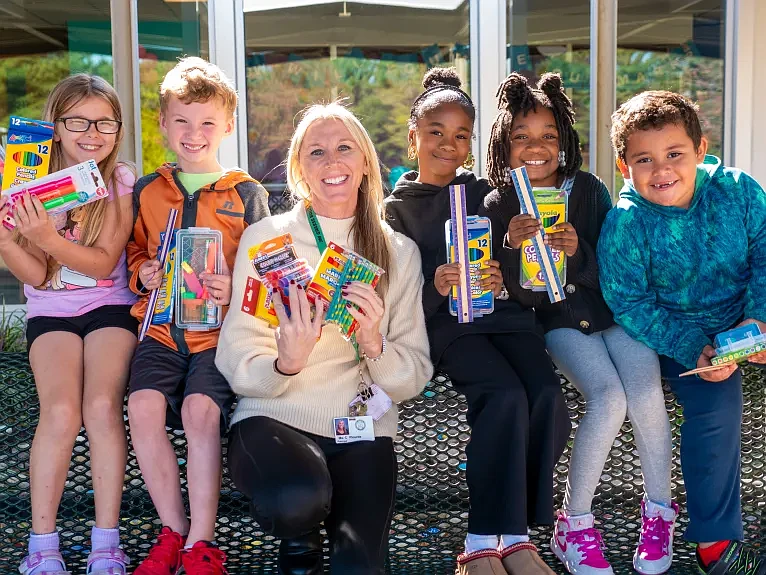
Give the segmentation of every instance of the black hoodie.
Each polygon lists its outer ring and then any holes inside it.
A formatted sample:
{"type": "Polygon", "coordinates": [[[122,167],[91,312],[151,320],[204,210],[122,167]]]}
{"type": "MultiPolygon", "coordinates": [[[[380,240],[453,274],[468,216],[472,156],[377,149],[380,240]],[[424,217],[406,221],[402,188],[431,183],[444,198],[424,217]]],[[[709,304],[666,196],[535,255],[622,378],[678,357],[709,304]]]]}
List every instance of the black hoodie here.
{"type": "Polygon", "coordinates": [[[404,174],[398,181],[393,191],[385,203],[387,220],[393,229],[412,239],[420,248],[424,278],[423,305],[428,329],[432,360],[436,367],[445,349],[460,336],[470,334],[494,334],[526,331],[542,336],[533,311],[512,300],[495,300],[495,311],[490,315],[478,318],[473,323],[461,324],[449,313],[447,296],[442,296],[436,289],[433,281],[437,267],[447,262],[444,226],[450,215],[449,186],[463,184],[465,188],[467,214],[477,214],[487,194],[492,189],[486,180],[476,178],[472,172],[460,170],[453,181],[443,188],[415,181],[419,174],[414,171],[404,174]]]}

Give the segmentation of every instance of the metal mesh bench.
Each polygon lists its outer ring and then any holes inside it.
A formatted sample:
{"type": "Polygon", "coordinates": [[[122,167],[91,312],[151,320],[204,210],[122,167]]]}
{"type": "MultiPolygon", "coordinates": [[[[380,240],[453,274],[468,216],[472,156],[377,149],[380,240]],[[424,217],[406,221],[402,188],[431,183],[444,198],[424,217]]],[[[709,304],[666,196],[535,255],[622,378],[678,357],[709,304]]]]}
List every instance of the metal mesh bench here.
{"type": "MultiPolygon", "coordinates": [[[[465,481],[465,446],[469,437],[463,398],[453,390],[447,377],[437,374],[420,396],[402,404],[396,452],[399,462],[397,501],[390,537],[389,563],[392,574],[452,574],[455,555],[461,549],[467,523],[468,497],[465,481]]],[[[28,470],[30,447],[39,411],[32,376],[25,354],[0,354],[0,573],[13,573],[24,553],[30,522],[28,470]]],[[[616,573],[629,573],[640,522],[639,504],[643,489],[637,453],[632,443],[632,428],[626,422],[612,449],[594,505],[616,573]]],[[[766,460],[765,404],[766,398],[761,371],[746,371],[744,421],[742,441],[742,497],[746,536],[755,543],[766,544],[766,490],[764,486],[764,464],[766,460]]],[[[218,541],[229,557],[228,567],[231,574],[277,573],[276,564],[277,539],[263,534],[248,514],[247,505],[225,472],[217,527],[218,541]]],[[[61,544],[71,570],[78,572],[84,569],[90,526],[94,514],[87,439],[84,434],[77,439],[60,513],[61,544]]],[[[159,525],[133,453],[127,465],[121,520],[122,542],[135,560],[148,551],[159,525]]],[[[682,509],[678,530],[682,532],[686,523],[684,487],[678,462],[680,410],[670,393],[665,395],[674,437],[673,492],[682,509]]],[[[679,540],[673,574],[695,573],[692,548],[679,540]]],[[[570,384],[562,380],[574,424],[584,414],[584,402],[570,384]]],[[[556,469],[557,505],[564,495],[569,447],[556,469]]],[[[546,544],[551,530],[547,527],[532,534],[550,565],[555,565],[546,544]]],[[[172,435],[180,459],[185,452],[184,437],[181,433],[172,435]]]]}

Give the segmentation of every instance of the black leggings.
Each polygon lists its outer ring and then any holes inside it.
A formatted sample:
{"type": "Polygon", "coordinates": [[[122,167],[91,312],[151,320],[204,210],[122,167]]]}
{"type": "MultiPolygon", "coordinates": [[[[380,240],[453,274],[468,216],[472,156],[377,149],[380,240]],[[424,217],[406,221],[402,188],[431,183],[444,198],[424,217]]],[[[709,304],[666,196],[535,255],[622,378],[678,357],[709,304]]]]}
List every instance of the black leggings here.
{"type": "MultiPolygon", "coordinates": [[[[250,501],[251,514],[263,530],[283,540],[280,552],[281,572],[291,573],[291,569],[282,564],[291,539],[297,538],[318,540],[320,523],[324,522],[330,544],[330,563],[332,572],[377,575],[383,573],[388,549],[388,536],[394,504],[397,468],[392,438],[380,437],[373,442],[360,442],[337,445],[333,439],[302,432],[267,417],[257,416],[237,422],[229,432],[228,464],[234,484],[250,501]]],[[[321,544],[317,557],[321,563],[321,544]]]]}
{"type": "Polygon", "coordinates": [[[553,523],[553,472],[569,437],[571,425],[560,381],[547,354],[543,339],[529,333],[510,333],[494,335],[466,335],[459,338],[446,349],[438,367],[448,374],[455,388],[466,396],[468,406],[467,421],[471,428],[471,439],[466,449],[467,463],[466,479],[468,484],[470,505],[468,528],[469,533],[491,535],[506,534],[525,535],[528,525],[553,523]]]}

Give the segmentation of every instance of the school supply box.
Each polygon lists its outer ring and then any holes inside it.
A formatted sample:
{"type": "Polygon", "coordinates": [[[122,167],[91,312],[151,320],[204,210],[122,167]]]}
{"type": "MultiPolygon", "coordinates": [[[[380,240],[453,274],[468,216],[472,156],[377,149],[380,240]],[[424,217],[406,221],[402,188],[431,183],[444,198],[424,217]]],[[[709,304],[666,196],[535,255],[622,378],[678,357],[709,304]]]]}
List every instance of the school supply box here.
{"type": "MultiPolygon", "coordinates": [[[[492,290],[481,288],[481,282],[482,278],[480,270],[487,267],[492,255],[491,250],[492,242],[490,222],[488,218],[476,216],[467,216],[465,220],[468,253],[467,258],[469,264],[471,301],[474,316],[478,317],[492,313],[494,309],[494,295],[492,290]]],[[[446,220],[445,225],[445,238],[449,263],[456,261],[455,238],[452,229],[452,220],[446,220]]],[[[449,311],[454,316],[458,316],[458,286],[453,286],[449,296],[449,311]]]]}
{"type": "MultiPolygon", "coordinates": [[[[554,189],[543,189],[535,188],[532,192],[538,208],[543,230],[543,235],[550,234],[554,226],[567,221],[568,215],[568,196],[560,190],[554,189]]],[[[546,284],[538,258],[537,251],[532,240],[523,240],[521,247],[520,283],[522,288],[534,291],[547,291],[546,284]]],[[[556,270],[562,285],[566,284],[566,257],[563,251],[550,248],[556,270]]]]}
{"type": "Polygon", "coordinates": [[[220,327],[222,320],[222,308],[214,303],[200,277],[201,274],[220,274],[222,270],[223,255],[222,246],[222,233],[218,230],[203,228],[178,229],[175,233],[175,256],[173,260],[175,275],[175,323],[177,327],[188,330],[207,330],[220,327]]]}
{"type": "Polygon", "coordinates": [[[15,116],[11,116],[7,139],[5,166],[2,172],[2,190],[38,179],[48,174],[54,126],[52,123],[15,116]]]}

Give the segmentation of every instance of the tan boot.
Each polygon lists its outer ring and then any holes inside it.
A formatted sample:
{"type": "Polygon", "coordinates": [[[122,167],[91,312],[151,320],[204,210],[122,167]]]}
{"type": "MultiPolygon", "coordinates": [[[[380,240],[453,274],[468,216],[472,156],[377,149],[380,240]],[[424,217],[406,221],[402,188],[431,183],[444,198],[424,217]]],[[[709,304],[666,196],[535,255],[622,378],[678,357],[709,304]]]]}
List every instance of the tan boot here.
{"type": "Polygon", "coordinates": [[[457,563],[456,575],[507,575],[501,560],[500,552],[494,549],[485,549],[468,554],[464,553],[458,556],[457,563]]]}
{"type": "Polygon", "coordinates": [[[508,575],[555,575],[555,572],[548,567],[539,555],[536,546],[528,542],[521,542],[504,549],[501,553],[502,563],[508,575]]]}

